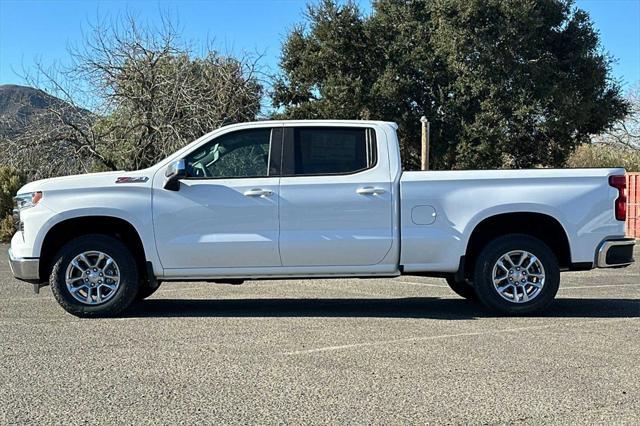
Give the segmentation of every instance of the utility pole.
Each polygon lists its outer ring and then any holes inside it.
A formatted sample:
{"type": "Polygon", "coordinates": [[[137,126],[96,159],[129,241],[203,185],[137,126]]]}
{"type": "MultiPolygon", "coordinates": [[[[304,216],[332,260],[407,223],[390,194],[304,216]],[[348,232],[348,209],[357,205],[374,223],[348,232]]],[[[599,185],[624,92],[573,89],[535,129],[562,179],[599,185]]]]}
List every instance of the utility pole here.
{"type": "Polygon", "coordinates": [[[420,120],[422,124],[421,153],[421,170],[429,170],[429,156],[430,128],[430,124],[426,117],[422,116],[420,120]]]}

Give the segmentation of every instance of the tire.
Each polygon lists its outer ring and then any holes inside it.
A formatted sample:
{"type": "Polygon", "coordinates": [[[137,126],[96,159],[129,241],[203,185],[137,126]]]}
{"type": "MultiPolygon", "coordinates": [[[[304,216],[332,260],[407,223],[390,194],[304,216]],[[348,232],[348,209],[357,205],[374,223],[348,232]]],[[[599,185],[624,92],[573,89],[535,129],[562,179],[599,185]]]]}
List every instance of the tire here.
{"type": "Polygon", "coordinates": [[[140,301],[145,299],[149,297],[155,293],[158,289],[160,285],[160,282],[156,287],[152,287],[146,282],[140,283],[140,287],[135,299],[136,301],[140,301]]]}
{"type": "Polygon", "coordinates": [[[446,281],[450,288],[458,295],[465,299],[472,300],[476,300],[477,296],[474,288],[472,284],[467,280],[461,282],[456,280],[452,277],[447,277],[446,281]]]}
{"type": "Polygon", "coordinates": [[[495,239],[488,244],[477,257],[474,274],[474,287],[479,300],[488,308],[507,314],[528,314],[542,311],[551,304],[559,288],[560,274],[557,258],[551,249],[539,239],[524,234],[510,234],[495,239]],[[521,258],[526,252],[528,257],[521,258]],[[494,276],[497,282],[494,286],[494,276]],[[507,259],[511,259],[511,265],[507,259]]]}
{"type": "Polygon", "coordinates": [[[133,254],[120,240],[106,235],[92,234],[79,237],[65,244],[59,251],[55,258],[49,281],[55,299],[67,312],[79,317],[104,317],[115,316],[130,306],[139,292],[140,280],[133,254]],[[67,284],[69,278],[73,292],[67,284]]]}

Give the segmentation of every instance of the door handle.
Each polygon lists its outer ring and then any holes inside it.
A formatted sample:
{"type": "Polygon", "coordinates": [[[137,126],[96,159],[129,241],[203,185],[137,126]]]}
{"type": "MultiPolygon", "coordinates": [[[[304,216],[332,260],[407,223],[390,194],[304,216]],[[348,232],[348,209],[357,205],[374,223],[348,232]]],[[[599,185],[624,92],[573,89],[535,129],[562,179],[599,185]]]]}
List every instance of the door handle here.
{"type": "Polygon", "coordinates": [[[372,187],[368,186],[366,187],[358,188],[356,191],[357,194],[362,195],[378,195],[384,193],[385,191],[384,189],[380,188],[372,187]]]}
{"type": "Polygon", "coordinates": [[[245,197],[246,196],[253,197],[260,197],[271,196],[273,193],[273,191],[266,189],[258,188],[254,188],[244,192],[245,197]]]}

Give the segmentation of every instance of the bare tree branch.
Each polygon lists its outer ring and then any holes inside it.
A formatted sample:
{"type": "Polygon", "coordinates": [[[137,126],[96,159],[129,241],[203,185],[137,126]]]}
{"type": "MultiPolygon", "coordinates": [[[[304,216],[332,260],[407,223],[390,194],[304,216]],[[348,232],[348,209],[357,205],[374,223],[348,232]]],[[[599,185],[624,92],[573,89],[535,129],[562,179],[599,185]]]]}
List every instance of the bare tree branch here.
{"type": "Polygon", "coordinates": [[[36,177],[82,172],[90,170],[138,169],[147,167],[205,133],[226,124],[256,119],[260,111],[263,91],[259,71],[260,55],[245,55],[238,58],[220,54],[209,46],[204,55],[195,56],[191,47],[180,41],[177,30],[168,17],[164,16],[160,28],[143,27],[130,15],[113,22],[95,24],[80,47],[70,48],[72,63],[69,67],[47,67],[37,63],[37,74],[25,76],[27,81],[63,101],[51,103],[46,114],[42,114],[22,136],[3,145],[4,161],[36,177]],[[82,106],[91,104],[91,112],[82,106]]]}
{"type": "Polygon", "coordinates": [[[592,137],[592,142],[611,145],[621,148],[628,148],[636,151],[640,151],[640,81],[628,92],[626,97],[630,107],[627,117],[623,120],[616,122],[610,129],[603,133],[592,137]]]}

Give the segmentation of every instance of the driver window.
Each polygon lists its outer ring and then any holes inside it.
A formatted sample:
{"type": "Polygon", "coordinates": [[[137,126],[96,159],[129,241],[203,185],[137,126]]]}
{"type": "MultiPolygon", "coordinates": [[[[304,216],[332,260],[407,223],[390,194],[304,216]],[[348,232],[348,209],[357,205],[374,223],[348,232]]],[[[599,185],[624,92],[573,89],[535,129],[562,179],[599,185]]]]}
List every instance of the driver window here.
{"type": "Polygon", "coordinates": [[[185,158],[188,177],[199,178],[226,178],[249,177],[268,177],[270,136],[271,132],[270,128],[257,129],[243,130],[226,134],[210,141],[190,154],[185,158]]]}

